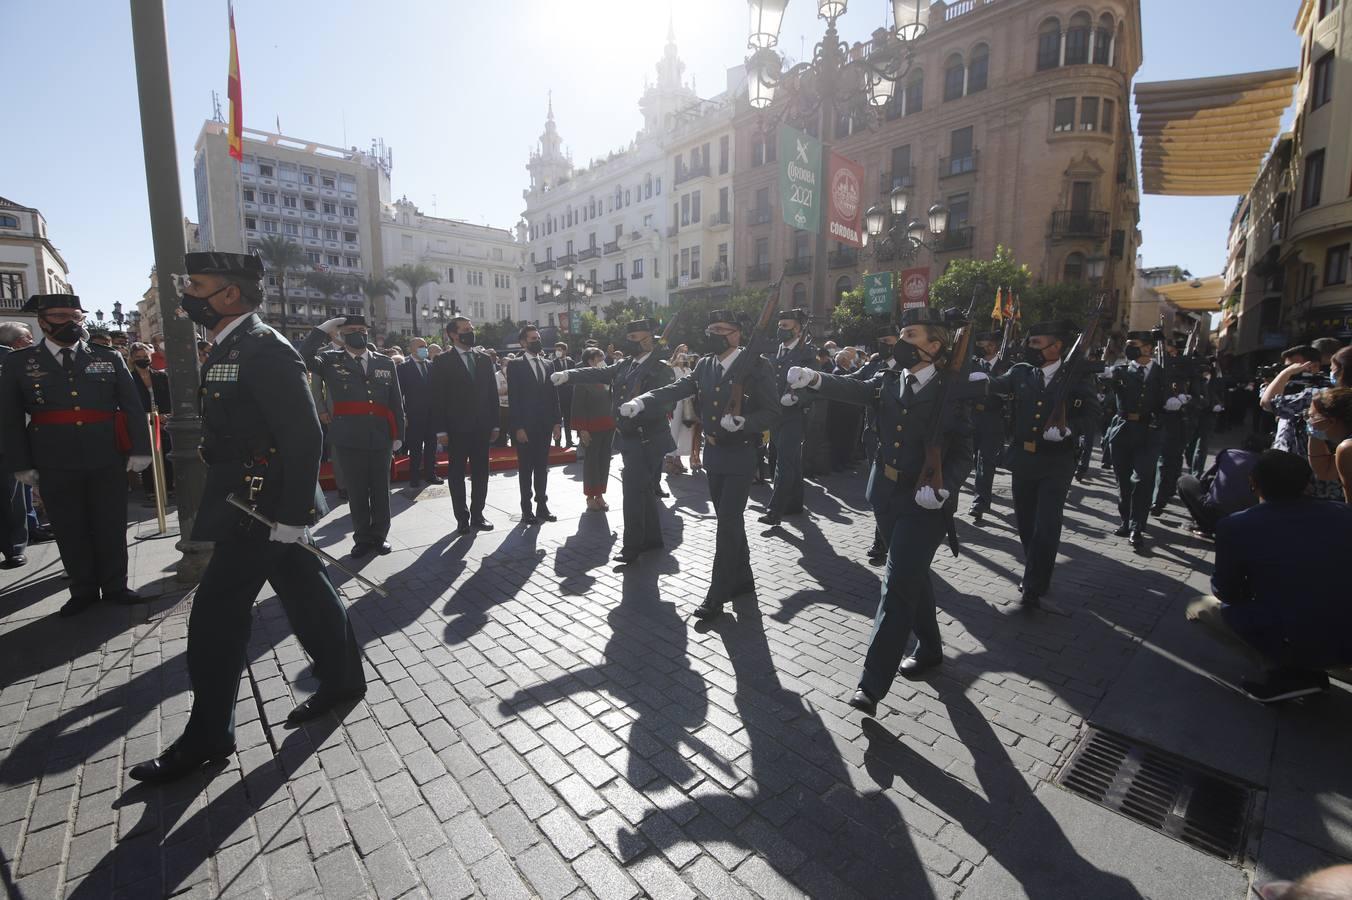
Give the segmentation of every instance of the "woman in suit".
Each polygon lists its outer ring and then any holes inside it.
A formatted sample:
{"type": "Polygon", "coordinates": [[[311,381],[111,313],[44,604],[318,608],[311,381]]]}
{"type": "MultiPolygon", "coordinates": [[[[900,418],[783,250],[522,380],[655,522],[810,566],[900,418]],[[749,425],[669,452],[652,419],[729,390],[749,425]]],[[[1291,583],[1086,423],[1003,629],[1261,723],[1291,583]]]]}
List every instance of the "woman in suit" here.
{"type": "MultiPolygon", "coordinates": [[[[579,383],[574,387],[571,402],[571,422],[585,451],[583,455],[583,484],[588,510],[605,511],[609,509],[604,497],[608,482],[615,428],[611,385],[603,383],[593,384],[579,383]]],[[[585,367],[605,368],[605,353],[599,347],[589,347],[581,355],[581,365],[585,367]]]]}
{"type": "MultiPolygon", "coordinates": [[[[171,405],[167,372],[151,368],[152,349],[150,345],[138,342],[131,345],[130,356],[134,383],[144,409],[160,413],[162,447],[164,460],[164,474],[167,492],[166,503],[174,495],[174,470],[168,456],[171,449],[170,436],[166,426],[171,405]]],[[[143,505],[148,507],[155,506],[155,486],[152,466],[143,470],[140,474],[144,495],[143,505]]]]}

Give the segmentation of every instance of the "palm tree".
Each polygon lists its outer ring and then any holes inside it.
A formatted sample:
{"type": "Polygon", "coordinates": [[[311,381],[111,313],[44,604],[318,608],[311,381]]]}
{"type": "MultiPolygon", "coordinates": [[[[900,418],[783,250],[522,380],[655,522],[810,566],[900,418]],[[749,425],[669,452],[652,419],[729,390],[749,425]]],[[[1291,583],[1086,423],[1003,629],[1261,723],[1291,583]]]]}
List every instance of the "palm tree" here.
{"type": "Polygon", "coordinates": [[[378,326],[380,319],[379,311],[380,305],[378,301],[395,296],[397,292],[397,285],[394,280],[384,275],[370,274],[357,282],[357,287],[366,298],[369,312],[371,316],[370,323],[370,330],[372,334],[378,334],[382,331],[378,326]]]}
{"type": "Polygon", "coordinates": [[[306,262],[305,254],[300,246],[279,235],[266,235],[259,239],[258,251],[266,266],[277,279],[284,316],[286,315],[286,284],[288,272],[301,268],[306,262]]]}
{"type": "Polygon", "coordinates": [[[413,296],[412,310],[415,334],[417,330],[418,304],[418,291],[428,283],[440,283],[441,279],[438,270],[421,263],[396,266],[388,270],[387,274],[394,279],[404,283],[409,286],[413,296]]]}
{"type": "Polygon", "coordinates": [[[309,273],[304,276],[304,281],[307,286],[321,293],[327,301],[353,292],[352,279],[348,276],[329,272],[318,271],[309,273]]]}

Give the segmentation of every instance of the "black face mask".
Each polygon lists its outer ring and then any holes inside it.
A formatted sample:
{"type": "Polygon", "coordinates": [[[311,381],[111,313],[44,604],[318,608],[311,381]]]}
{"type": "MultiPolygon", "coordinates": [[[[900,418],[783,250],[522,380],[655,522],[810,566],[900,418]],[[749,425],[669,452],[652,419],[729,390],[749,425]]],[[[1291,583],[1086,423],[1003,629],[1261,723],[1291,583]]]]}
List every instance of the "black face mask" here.
{"type": "Polygon", "coordinates": [[[542,351],[543,346],[542,341],[537,340],[535,341],[531,341],[526,344],[526,349],[530,354],[539,355],[542,351]]]}
{"type": "Polygon", "coordinates": [[[72,321],[52,326],[49,336],[55,342],[63,344],[74,344],[87,338],[89,334],[79,322],[72,321]]]}
{"type": "Polygon", "coordinates": [[[705,353],[711,354],[720,355],[730,349],[730,344],[726,335],[715,333],[706,333],[703,338],[702,347],[705,353]]]}
{"type": "Polygon", "coordinates": [[[353,332],[343,335],[344,343],[350,348],[357,350],[365,350],[368,345],[367,334],[359,332],[353,332]]]}
{"type": "Polygon", "coordinates": [[[474,347],[476,338],[473,329],[465,332],[457,334],[456,337],[460,344],[465,347],[474,347]]]}
{"type": "Polygon", "coordinates": [[[1124,351],[1124,356],[1129,361],[1137,361],[1141,356],[1141,349],[1136,346],[1127,346],[1124,351]]]}
{"type": "Polygon", "coordinates": [[[185,294],[180,295],[180,306],[191,321],[205,328],[209,331],[213,331],[225,316],[210,306],[209,299],[228,288],[223,287],[204,297],[185,294]]]}
{"type": "Polygon", "coordinates": [[[141,358],[139,359],[133,360],[133,365],[141,369],[148,369],[150,366],[150,359],[141,358]]]}
{"type": "Polygon", "coordinates": [[[639,340],[627,339],[623,342],[625,353],[632,355],[640,355],[644,352],[642,344],[639,340]]]}
{"type": "Polygon", "coordinates": [[[1040,368],[1046,364],[1046,360],[1042,349],[1030,346],[1025,346],[1024,351],[1024,360],[1032,366],[1040,368]]]}
{"type": "Polygon", "coordinates": [[[780,343],[787,344],[794,340],[796,336],[794,331],[791,329],[780,328],[777,332],[777,337],[780,343]]]}
{"type": "Polygon", "coordinates": [[[921,352],[916,346],[903,340],[899,340],[892,349],[892,356],[898,368],[910,369],[922,361],[921,352]]]}

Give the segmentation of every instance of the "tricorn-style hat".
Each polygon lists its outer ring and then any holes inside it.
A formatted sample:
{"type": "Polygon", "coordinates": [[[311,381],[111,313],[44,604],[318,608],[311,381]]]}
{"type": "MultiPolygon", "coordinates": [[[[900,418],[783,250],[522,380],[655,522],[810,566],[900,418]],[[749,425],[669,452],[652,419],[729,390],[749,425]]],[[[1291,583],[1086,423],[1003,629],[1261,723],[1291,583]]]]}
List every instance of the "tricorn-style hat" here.
{"type": "Polygon", "coordinates": [[[737,313],[731,310],[723,309],[711,311],[709,315],[708,324],[725,324],[733,326],[739,329],[743,327],[737,313]]]}
{"type": "Polygon", "coordinates": [[[626,326],[625,333],[646,332],[656,332],[656,324],[653,319],[646,318],[630,321],[626,326]]]}
{"type": "Polygon", "coordinates": [[[1131,341],[1136,341],[1144,343],[1152,343],[1156,340],[1156,336],[1155,332],[1147,330],[1140,330],[1136,331],[1129,331],[1126,338],[1131,341]]]}
{"type": "Polygon", "coordinates": [[[876,338],[895,338],[899,336],[898,327],[894,324],[889,324],[884,326],[880,326],[876,334],[876,338]]]}
{"type": "Polygon", "coordinates": [[[806,310],[799,308],[788,310],[780,310],[777,314],[777,321],[788,320],[795,320],[801,323],[805,322],[809,319],[809,315],[806,310]]]}
{"type": "Polygon", "coordinates": [[[1075,332],[1074,324],[1064,320],[1053,320],[1033,324],[1028,331],[1028,336],[1052,336],[1064,338],[1075,332]]]}
{"type": "Polygon", "coordinates": [[[1173,346],[1179,349],[1185,349],[1189,339],[1189,335],[1176,335],[1171,342],[1173,346]]]}
{"type": "Polygon", "coordinates": [[[70,294],[38,294],[30,297],[22,308],[21,312],[39,312],[51,309],[68,309],[83,310],[78,295],[70,294]]]}
{"type": "Polygon", "coordinates": [[[928,306],[922,306],[904,309],[901,316],[901,327],[916,325],[925,325],[946,326],[944,315],[938,310],[928,306]]]}
{"type": "Polygon", "coordinates": [[[368,324],[364,315],[349,315],[345,317],[343,324],[345,326],[366,326],[368,324]]]}
{"type": "Polygon", "coordinates": [[[191,252],[184,255],[186,274],[203,274],[226,275],[252,279],[261,279],[264,273],[263,263],[258,255],[210,251],[208,252],[191,252]]]}

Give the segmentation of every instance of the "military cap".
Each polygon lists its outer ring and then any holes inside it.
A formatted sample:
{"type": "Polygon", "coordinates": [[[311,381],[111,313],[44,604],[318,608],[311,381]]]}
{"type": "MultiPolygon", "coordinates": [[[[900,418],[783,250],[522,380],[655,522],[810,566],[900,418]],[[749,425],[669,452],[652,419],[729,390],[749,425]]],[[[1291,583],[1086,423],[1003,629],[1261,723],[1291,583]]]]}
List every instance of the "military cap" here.
{"type": "Polygon", "coordinates": [[[1171,342],[1173,346],[1179,349],[1185,349],[1189,339],[1188,335],[1176,335],[1171,342]]]}
{"type": "Polygon", "coordinates": [[[646,332],[652,332],[656,331],[656,324],[652,319],[646,318],[630,321],[626,326],[625,333],[646,332]]]}
{"type": "Polygon", "coordinates": [[[913,325],[928,325],[943,326],[947,325],[944,315],[938,310],[928,306],[919,306],[903,310],[901,317],[901,328],[913,325]]]}
{"type": "Polygon", "coordinates": [[[365,315],[349,315],[345,317],[343,324],[345,326],[365,326],[368,324],[364,316],[365,315]]]}
{"type": "Polygon", "coordinates": [[[899,332],[898,327],[894,324],[887,324],[889,325],[879,327],[876,336],[878,338],[895,338],[899,336],[899,332]]]}
{"type": "Polygon", "coordinates": [[[739,329],[743,327],[739,317],[735,311],[723,309],[721,310],[714,310],[709,313],[708,325],[719,324],[725,324],[733,326],[739,329]]]}
{"type": "Polygon", "coordinates": [[[972,338],[974,342],[990,342],[999,343],[1002,339],[1001,333],[997,332],[983,332],[974,334],[972,338]]]}
{"type": "Polygon", "coordinates": [[[1147,343],[1153,343],[1156,339],[1156,335],[1154,331],[1144,330],[1129,331],[1126,338],[1129,340],[1147,343]]]}
{"type": "Polygon", "coordinates": [[[191,252],[184,255],[186,274],[203,274],[226,275],[260,280],[265,272],[261,259],[256,255],[224,252],[209,251],[205,252],[191,252]]]}
{"type": "Polygon", "coordinates": [[[1064,320],[1054,320],[1035,323],[1029,328],[1028,336],[1045,336],[1066,337],[1075,332],[1074,324],[1064,320]]]}
{"type": "Polygon", "coordinates": [[[51,309],[68,309],[83,310],[78,295],[58,293],[59,294],[38,294],[31,296],[22,308],[21,312],[39,312],[51,309]]]}
{"type": "Polygon", "coordinates": [[[806,310],[800,308],[796,308],[791,310],[780,310],[777,314],[777,321],[788,320],[795,320],[801,323],[805,322],[809,319],[809,315],[806,310]]]}
{"type": "Polygon", "coordinates": [[[94,337],[105,337],[111,340],[112,334],[107,328],[100,326],[93,326],[86,329],[91,339],[94,337]]]}

